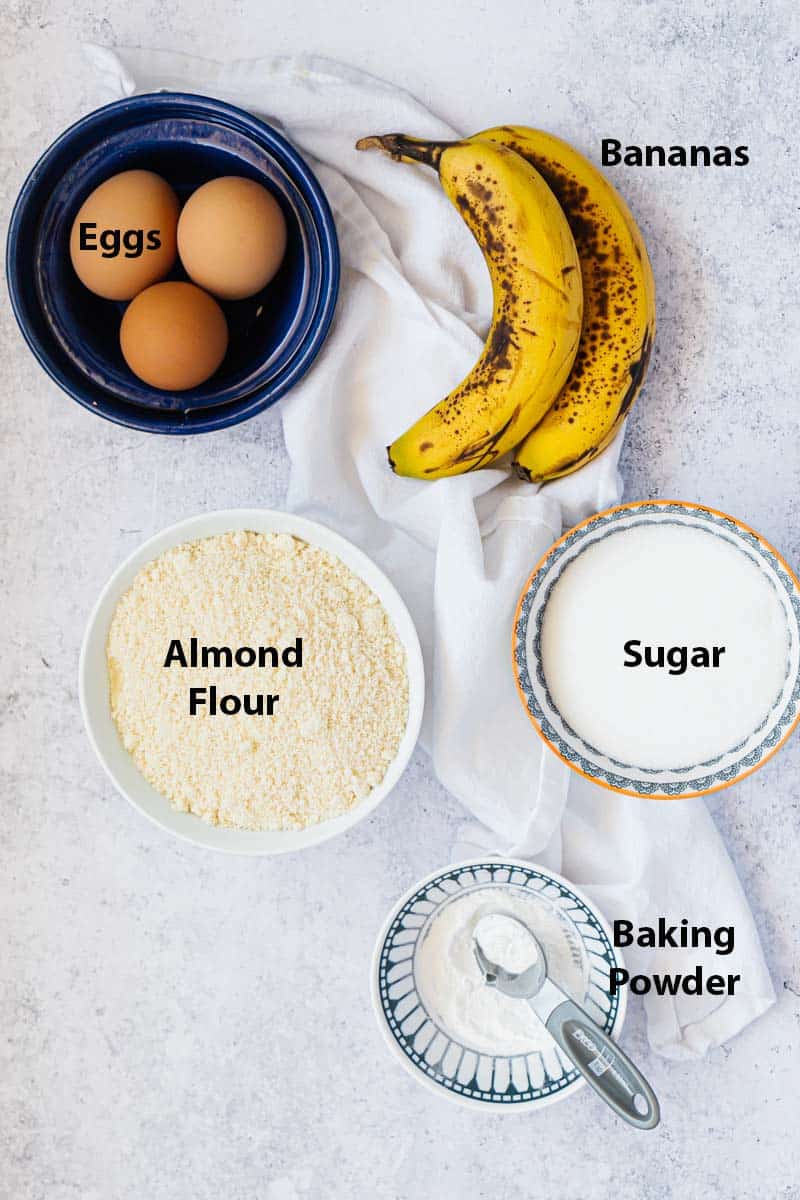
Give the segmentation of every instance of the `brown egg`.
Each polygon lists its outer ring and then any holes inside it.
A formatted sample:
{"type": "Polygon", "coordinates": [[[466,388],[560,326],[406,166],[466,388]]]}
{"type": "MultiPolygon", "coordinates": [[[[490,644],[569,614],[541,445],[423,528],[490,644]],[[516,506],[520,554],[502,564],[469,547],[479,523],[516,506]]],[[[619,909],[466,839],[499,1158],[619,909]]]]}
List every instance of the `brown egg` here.
{"type": "Polygon", "coordinates": [[[162,282],[144,290],[129,304],[121,323],[120,342],[123,355],[129,367],[140,379],[156,388],[168,391],[178,391],[198,386],[215,373],[224,358],[228,343],[227,323],[221,308],[211,296],[192,284],[183,282],[162,282]]]}
{"type": "Polygon", "coordinates": [[[223,299],[232,300],[244,299],[260,291],[275,275],[285,255],[287,235],[285,219],[278,203],[267,189],[250,179],[228,176],[211,180],[192,194],[182,210],[178,225],[178,250],[184,267],[193,281],[223,299]]]}
{"type": "Polygon", "coordinates": [[[70,253],[73,266],[81,282],[92,292],[106,299],[127,300],[168,274],[175,262],[177,254],[176,238],[179,204],[176,194],[166,181],[150,171],[130,170],[112,177],[96,188],[84,202],[73,223],[70,240],[70,253]]]}

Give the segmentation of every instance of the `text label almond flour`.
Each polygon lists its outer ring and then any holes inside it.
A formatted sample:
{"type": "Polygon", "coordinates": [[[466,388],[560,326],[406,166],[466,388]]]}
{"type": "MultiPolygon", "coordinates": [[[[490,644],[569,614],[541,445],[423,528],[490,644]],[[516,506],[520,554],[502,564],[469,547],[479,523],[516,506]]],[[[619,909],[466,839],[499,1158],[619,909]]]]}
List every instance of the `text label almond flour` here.
{"type": "MultiPolygon", "coordinates": [[[[260,669],[284,667],[302,667],[303,641],[300,636],[281,650],[276,646],[240,646],[234,650],[228,646],[201,646],[197,637],[189,639],[189,654],[185,651],[181,639],[171,639],[163,666],[169,668],[176,664],[182,668],[224,669],[256,667],[260,669]]],[[[189,716],[201,714],[209,716],[226,715],[273,716],[280,698],[279,694],[219,694],[216,685],[209,686],[191,686],[188,691],[189,716]]]]}

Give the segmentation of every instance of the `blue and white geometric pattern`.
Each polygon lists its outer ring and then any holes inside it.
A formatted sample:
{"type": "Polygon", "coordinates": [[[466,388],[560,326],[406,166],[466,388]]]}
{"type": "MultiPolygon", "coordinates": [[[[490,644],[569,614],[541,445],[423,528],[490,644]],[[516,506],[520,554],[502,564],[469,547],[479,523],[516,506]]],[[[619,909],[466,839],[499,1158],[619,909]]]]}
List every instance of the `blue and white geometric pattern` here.
{"type": "Polygon", "coordinates": [[[579,1073],[553,1042],[552,1050],[509,1056],[483,1054],[463,1044],[444,1030],[422,1000],[415,979],[415,952],[437,912],[454,898],[471,891],[496,887],[519,889],[554,907],[575,932],[587,973],[586,1007],[610,1035],[619,1031],[625,1011],[620,996],[609,995],[610,969],[622,964],[603,921],[586,900],[565,881],[543,869],[521,863],[500,862],[489,859],[465,863],[432,876],[417,887],[391,918],[376,949],[373,984],[374,996],[384,1034],[408,1067],[426,1082],[463,1101],[496,1106],[540,1105],[563,1098],[584,1083],[579,1073]]]}

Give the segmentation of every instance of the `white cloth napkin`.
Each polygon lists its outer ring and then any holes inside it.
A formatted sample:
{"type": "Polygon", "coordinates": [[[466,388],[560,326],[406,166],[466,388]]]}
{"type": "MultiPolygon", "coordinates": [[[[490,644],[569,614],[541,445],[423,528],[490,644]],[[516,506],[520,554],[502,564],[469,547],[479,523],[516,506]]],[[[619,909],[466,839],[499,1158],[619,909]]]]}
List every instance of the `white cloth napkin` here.
{"type": "Polygon", "coordinates": [[[536,562],[562,530],[622,497],[617,462],[621,438],[588,468],[538,491],[495,469],[431,483],[396,478],[387,467],[384,447],[461,378],[478,355],[490,315],[490,288],[481,255],[429,170],[353,149],[359,136],[397,130],[440,139],[458,135],[402,90],[332,61],[306,56],[217,63],[164,52],[87,48],[94,64],[117,94],[164,89],[212,93],[277,123],[313,163],[334,211],[342,253],[342,292],[332,332],[315,367],[280,405],[291,466],[288,506],[338,529],[376,559],[404,594],[421,636],[430,691],[422,737],[440,781],[477,819],[462,835],[458,857],[492,850],[536,859],[563,873],[588,893],[610,920],[658,921],[736,925],[736,951],[724,958],[697,951],[627,951],[631,970],[685,971],[697,964],[742,974],[741,992],[733,998],[646,998],[649,1037],[654,1048],[671,1058],[698,1055],[736,1033],[775,999],[751,914],[728,856],[702,801],[650,802],[618,796],[582,781],[541,745],[517,697],[510,658],[512,618],[522,585],[536,562]]]}

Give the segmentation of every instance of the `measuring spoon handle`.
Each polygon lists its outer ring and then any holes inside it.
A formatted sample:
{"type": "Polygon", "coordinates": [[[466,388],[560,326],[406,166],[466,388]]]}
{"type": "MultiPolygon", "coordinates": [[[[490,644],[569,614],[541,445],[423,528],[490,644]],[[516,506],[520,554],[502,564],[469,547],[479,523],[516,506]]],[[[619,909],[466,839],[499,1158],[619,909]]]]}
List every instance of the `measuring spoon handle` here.
{"type": "Polygon", "coordinates": [[[578,1004],[566,997],[552,1012],[546,1021],[546,1027],[559,1046],[580,1071],[589,1084],[614,1112],[633,1126],[640,1129],[653,1129],[660,1121],[660,1109],[656,1095],[646,1079],[628,1057],[586,1013],[578,1004]]]}

